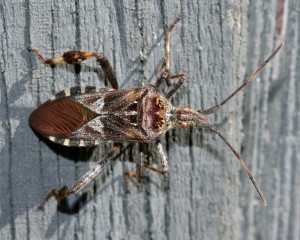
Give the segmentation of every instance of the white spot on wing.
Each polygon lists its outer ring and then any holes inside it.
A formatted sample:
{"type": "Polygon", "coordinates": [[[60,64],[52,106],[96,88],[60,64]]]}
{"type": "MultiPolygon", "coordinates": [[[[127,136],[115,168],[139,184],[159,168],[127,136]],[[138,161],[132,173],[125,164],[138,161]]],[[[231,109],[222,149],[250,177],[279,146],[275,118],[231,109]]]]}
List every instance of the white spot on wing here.
{"type": "Polygon", "coordinates": [[[54,142],[55,142],[56,138],[52,136],[50,136],[49,139],[50,140],[54,142]]]}
{"type": "Polygon", "coordinates": [[[70,89],[66,89],[65,91],[64,89],[65,95],[66,96],[70,96],[70,89]]]}
{"type": "Polygon", "coordinates": [[[82,147],[84,147],[85,146],[85,142],[82,140],[80,140],[79,146],[82,147]]]}
{"type": "Polygon", "coordinates": [[[70,140],[69,139],[65,139],[63,143],[64,146],[70,146],[70,140]]]}

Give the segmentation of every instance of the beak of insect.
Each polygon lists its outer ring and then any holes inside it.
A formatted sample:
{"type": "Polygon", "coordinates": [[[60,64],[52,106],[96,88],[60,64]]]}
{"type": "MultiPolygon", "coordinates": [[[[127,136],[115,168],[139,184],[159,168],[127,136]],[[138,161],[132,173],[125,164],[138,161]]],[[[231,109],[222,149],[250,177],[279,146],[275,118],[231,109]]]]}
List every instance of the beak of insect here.
{"type": "Polygon", "coordinates": [[[190,126],[198,126],[206,122],[207,120],[206,116],[205,116],[197,111],[197,110],[189,108],[188,106],[183,106],[175,109],[176,121],[176,126],[184,128],[186,128],[190,126]]]}

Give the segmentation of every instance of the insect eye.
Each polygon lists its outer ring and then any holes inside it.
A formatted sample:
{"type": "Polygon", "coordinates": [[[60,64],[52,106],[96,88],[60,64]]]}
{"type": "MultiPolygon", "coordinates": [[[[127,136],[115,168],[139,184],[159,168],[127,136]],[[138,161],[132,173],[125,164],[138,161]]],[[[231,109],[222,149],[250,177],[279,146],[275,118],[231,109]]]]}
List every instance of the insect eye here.
{"type": "Polygon", "coordinates": [[[161,117],[159,117],[154,123],[154,127],[156,128],[160,128],[161,127],[165,124],[165,120],[161,117]]]}
{"type": "Polygon", "coordinates": [[[157,98],[155,103],[158,107],[160,109],[164,110],[165,109],[165,105],[163,101],[159,98],[157,98]]]}

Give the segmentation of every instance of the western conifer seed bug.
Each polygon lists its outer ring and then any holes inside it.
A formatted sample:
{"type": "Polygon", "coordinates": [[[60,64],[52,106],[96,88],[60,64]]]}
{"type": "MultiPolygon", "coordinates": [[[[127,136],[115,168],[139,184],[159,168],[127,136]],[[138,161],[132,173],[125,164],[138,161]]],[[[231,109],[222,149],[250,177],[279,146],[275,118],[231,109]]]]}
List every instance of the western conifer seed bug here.
{"type": "MultiPolygon", "coordinates": [[[[93,87],[75,87],[59,92],[32,112],[29,118],[29,124],[33,129],[54,142],[67,146],[73,146],[82,147],[98,145],[102,142],[137,142],[143,144],[155,142],[161,168],[145,164],[142,155],[140,160],[136,162],[136,172],[130,172],[125,174],[126,179],[134,177],[138,180],[142,177],[145,168],[161,174],[168,172],[168,162],[158,137],[173,127],[201,127],[217,134],[235,155],[258,193],[262,205],[266,206],[267,202],[263,194],[240,155],[216,127],[207,123],[207,116],[217,111],[254,79],[255,77],[276,54],[283,47],[284,43],[280,44],[276,49],[237,89],[218,105],[204,110],[198,110],[185,106],[177,107],[171,106],[170,99],[186,79],[184,74],[170,75],[170,34],[181,17],[177,17],[165,32],[165,59],[158,76],[156,85],[147,85],[139,88],[119,90],[117,79],[112,67],[103,53],[72,51],[66,52],[59,58],[46,59],[39,51],[29,46],[28,49],[34,53],[43,64],[55,64],[60,63],[77,64],[94,56],[104,72],[112,87],[111,89],[107,88],[97,89],[93,87]],[[157,89],[162,83],[173,79],[179,79],[164,97],[157,89]]],[[[55,197],[58,201],[70,195],[78,192],[95,178],[111,160],[113,156],[119,149],[119,144],[115,144],[107,156],[102,160],[96,163],[95,167],[86,173],[69,188],[65,186],[60,189],[53,189],[47,196],[41,206],[42,207],[51,197],[55,197]]]]}

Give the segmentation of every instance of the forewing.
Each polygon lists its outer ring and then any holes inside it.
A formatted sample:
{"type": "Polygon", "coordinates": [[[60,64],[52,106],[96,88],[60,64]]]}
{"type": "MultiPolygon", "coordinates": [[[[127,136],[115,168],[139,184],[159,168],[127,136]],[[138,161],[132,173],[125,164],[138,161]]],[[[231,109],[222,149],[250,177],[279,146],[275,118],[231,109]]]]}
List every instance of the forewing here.
{"type": "Polygon", "coordinates": [[[31,127],[43,135],[48,136],[52,136],[56,137],[63,136],[67,135],[75,131],[88,122],[96,117],[97,115],[96,113],[83,106],[82,106],[75,102],[70,98],[66,97],[66,98],[50,100],[46,102],[33,111],[29,118],[29,122],[31,127]]]}

